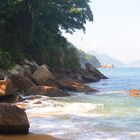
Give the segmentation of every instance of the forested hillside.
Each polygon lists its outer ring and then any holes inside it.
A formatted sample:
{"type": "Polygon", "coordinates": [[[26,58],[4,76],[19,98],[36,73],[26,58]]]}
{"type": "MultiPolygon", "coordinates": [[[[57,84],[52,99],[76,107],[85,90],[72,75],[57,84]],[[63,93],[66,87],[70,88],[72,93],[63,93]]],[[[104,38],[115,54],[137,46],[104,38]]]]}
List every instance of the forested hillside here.
{"type": "Polygon", "coordinates": [[[92,64],[93,66],[97,67],[101,66],[100,62],[99,61],[95,56],[96,55],[91,55],[85,52],[84,51],[77,48],[72,43],[68,43],[67,47],[69,50],[70,51],[74,50],[73,51],[73,52],[71,56],[72,58],[73,56],[73,61],[75,63],[73,65],[77,64],[76,63],[76,61],[74,61],[75,60],[78,60],[77,63],[78,61],[77,66],[79,62],[81,66],[81,67],[85,67],[85,64],[88,63],[92,64]]]}
{"type": "Polygon", "coordinates": [[[39,63],[39,64],[46,63],[53,68],[59,68],[63,67],[70,68],[75,66],[80,65],[78,57],[74,57],[76,53],[75,54],[75,49],[71,48],[67,48],[68,44],[67,40],[62,36],[61,31],[64,30],[69,33],[74,33],[76,29],[81,29],[85,32],[85,25],[87,21],[93,21],[93,15],[89,5],[89,0],[67,0],[69,1],[61,0],[1,0],[0,3],[0,67],[6,69],[12,67],[16,63],[20,63],[24,58],[33,59],[39,63]]]}
{"type": "Polygon", "coordinates": [[[94,55],[90,55],[81,50],[79,50],[80,59],[80,63],[83,68],[85,65],[85,63],[91,63],[93,66],[98,67],[101,65],[99,61],[94,55]]]}

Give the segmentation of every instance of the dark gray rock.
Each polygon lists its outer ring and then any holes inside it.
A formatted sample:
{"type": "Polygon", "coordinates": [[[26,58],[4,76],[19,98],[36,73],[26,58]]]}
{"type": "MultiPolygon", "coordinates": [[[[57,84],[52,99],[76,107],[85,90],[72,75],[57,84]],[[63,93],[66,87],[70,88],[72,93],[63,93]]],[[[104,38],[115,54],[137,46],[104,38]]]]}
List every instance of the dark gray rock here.
{"type": "Polygon", "coordinates": [[[101,79],[107,79],[107,77],[105,76],[97,69],[92,65],[90,63],[86,63],[85,65],[88,72],[93,74],[94,77],[101,79]]]}

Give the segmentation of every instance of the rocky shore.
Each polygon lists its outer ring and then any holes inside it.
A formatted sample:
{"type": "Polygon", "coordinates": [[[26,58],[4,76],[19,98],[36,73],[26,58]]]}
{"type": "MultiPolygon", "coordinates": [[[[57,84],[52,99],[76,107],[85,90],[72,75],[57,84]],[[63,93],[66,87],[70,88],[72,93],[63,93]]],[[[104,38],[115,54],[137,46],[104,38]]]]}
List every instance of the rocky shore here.
{"type": "Polygon", "coordinates": [[[15,67],[9,70],[5,71],[1,69],[0,70],[0,116],[2,116],[0,119],[0,134],[27,134],[29,131],[29,125],[28,120],[24,111],[24,110],[12,105],[11,103],[14,103],[19,102],[24,100],[21,95],[27,96],[32,95],[40,95],[52,97],[59,97],[70,96],[70,95],[69,91],[82,92],[89,94],[93,94],[99,90],[97,90],[92,88],[87,85],[84,83],[97,82],[101,79],[106,79],[107,77],[105,76],[89,63],[85,64],[85,69],[78,68],[76,69],[70,69],[72,70],[67,69],[55,70],[50,68],[46,65],[43,65],[39,66],[36,62],[32,61],[30,61],[26,59],[26,60],[19,65],[19,64],[15,65],[15,67]],[[14,120],[19,119],[16,121],[14,120]],[[9,130],[11,129],[12,131],[9,130]]]}
{"type": "Polygon", "coordinates": [[[93,93],[99,91],[84,84],[87,83],[93,82],[97,82],[101,79],[106,79],[107,77],[105,76],[89,63],[85,64],[85,69],[78,68],[76,69],[70,69],[72,70],[67,69],[55,70],[50,68],[46,65],[43,65],[39,66],[36,62],[27,60],[26,60],[19,65],[15,65],[15,67],[8,71],[0,70],[0,102],[17,102],[21,100],[22,100],[20,96],[22,94],[27,96],[30,95],[42,95],[52,97],[57,97],[70,96],[69,92],[67,91],[72,91],[89,93],[93,93]]]}

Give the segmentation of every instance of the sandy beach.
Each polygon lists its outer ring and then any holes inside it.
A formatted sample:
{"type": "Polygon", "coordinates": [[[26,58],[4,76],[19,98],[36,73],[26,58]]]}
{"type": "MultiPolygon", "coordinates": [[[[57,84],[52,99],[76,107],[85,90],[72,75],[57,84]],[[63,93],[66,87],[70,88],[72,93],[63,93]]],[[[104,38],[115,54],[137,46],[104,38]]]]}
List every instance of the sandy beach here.
{"type": "Polygon", "coordinates": [[[43,134],[31,134],[27,135],[0,135],[0,140],[60,140],[60,139],[53,137],[49,135],[43,134]]]}

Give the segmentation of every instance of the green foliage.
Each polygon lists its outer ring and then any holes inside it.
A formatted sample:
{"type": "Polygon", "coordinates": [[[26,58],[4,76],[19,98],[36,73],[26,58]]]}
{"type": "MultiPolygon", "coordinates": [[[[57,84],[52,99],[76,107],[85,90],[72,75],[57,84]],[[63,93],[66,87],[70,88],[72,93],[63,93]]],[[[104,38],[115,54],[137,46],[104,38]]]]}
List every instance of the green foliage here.
{"type": "Polygon", "coordinates": [[[10,54],[12,54],[12,58],[15,63],[19,63],[25,59],[25,58],[24,54],[20,52],[15,50],[15,51],[10,54]]]}
{"type": "Polygon", "coordinates": [[[79,55],[76,49],[72,44],[68,43],[68,47],[66,48],[65,48],[64,52],[65,52],[64,67],[69,68],[73,68],[80,67],[80,64],[79,55]],[[70,46],[72,47],[69,47],[70,46]]]}
{"type": "Polygon", "coordinates": [[[69,51],[66,47],[68,43],[67,43],[66,39],[62,36],[61,31],[62,29],[69,33],[75,32],[75,29],[81,29],[85,32],[85,25],[87,21],[93,21],[93,16],[91,10],[89,6],[89,0],[1,0],[0,3],[0,47],[9,52],[15,62],[20,62],[25,56],[36,60],[40,64],[44,63],[48,63],[51,67],[73,67],[78,64],[77,59],[77,57],[72,57],[76,59],[76,61],[70,57],[72,56],[68,53],[74,53],[74,51],[70,49],[69,51]],[[64,58],[64,63],[63,61],[64,58]]]}
{"type": "Polygon", "coordinates": [[[84,67],[86,63],[91,63],[93,66],[98,67],[101,65],[99,61],[95,56],[91,55],[88,54],[81,50],[79,50],[80,62],[82,67],[84,67]]]}
{"type": "Polygon", "coordinates": [[[0,50],[0,67],[6,70],[7,69],[11,68],[14,64],[12,60],[12,58],[9,53],[4,51],[1,49],[0,50]]]}

